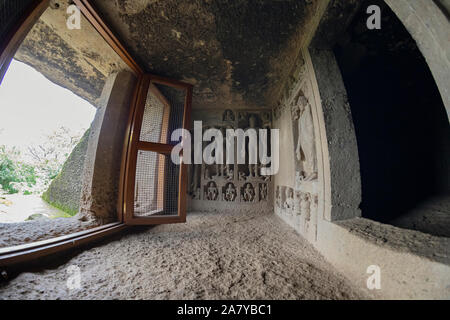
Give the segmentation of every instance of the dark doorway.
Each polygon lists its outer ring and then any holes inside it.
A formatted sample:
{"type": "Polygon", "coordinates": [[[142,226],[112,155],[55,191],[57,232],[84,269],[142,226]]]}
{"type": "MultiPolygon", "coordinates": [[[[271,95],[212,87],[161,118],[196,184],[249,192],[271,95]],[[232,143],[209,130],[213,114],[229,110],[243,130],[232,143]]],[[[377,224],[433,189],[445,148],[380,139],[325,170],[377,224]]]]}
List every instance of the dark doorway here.
{"type": "Polygon", "coordinates": [[[361,171],[363,197],[361,206],[363,217],[405,228],[414,229],[441,236],[450,236],[449,166],[450,150],[450,130],[448,118],[439,92],[426,62],[413,39],[400,21],[383,1],[370,1],[367,5],[363,5],[334,50],[347,90],[357,137],[361,171]],[[381,9],[382,23],[381,30],[368,30],[366,23],[368,16],[366,9],[369,4],[378,4],[381,9]]]}

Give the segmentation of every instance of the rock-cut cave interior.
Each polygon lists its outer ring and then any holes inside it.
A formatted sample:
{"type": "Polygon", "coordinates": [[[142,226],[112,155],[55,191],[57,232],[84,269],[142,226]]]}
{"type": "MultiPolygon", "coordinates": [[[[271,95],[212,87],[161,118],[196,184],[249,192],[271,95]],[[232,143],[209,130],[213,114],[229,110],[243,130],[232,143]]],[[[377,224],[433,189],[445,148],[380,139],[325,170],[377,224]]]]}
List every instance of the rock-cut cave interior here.
{"type": "MultiPolygon", "coordinates": [[[[39,214],[29,221],[0,223],[0,299],[450,299],[450,45],[449,0],[96,0],[23,0],[14,2],[0,1],[0,80],[11,71],[7,68],[12,59],[33,68],[49,81],[73,93],[96,108],[91,125],[64,161],[62,168],[42,191],[42,200],[72,214],[68,217],[49,218],[39,214]],[[75,265],[83,275],[78,289],[66,287],[67,270],[75,265]],[[251,163],[250,148],[266,143],[269,161],[258,158],[251,163]],[[180,165],[171,153],[183,138],[182,159],[191,161],[180,165]],[[216,160],[220,155],[226,163],[208,162],[204,157],[209,151],[216,160]],[[244,133],[243,141],[226,134],[229,130],[244,133]],[[183,127],[192,138],[173,137],[183,127]],[[368,280],[372,270],[382,278],[381,282],[368,280]],[[267,136],[256,135],[254,139],[247,132],[267,132],[267,136]],[[210,147],[224,145],[224,153],[210,147]]],[[[9,203],[3,192],[0,196],[0,216],[9,203]]],[[[0,115],[7,111],[0,101],[0,115]]]]}

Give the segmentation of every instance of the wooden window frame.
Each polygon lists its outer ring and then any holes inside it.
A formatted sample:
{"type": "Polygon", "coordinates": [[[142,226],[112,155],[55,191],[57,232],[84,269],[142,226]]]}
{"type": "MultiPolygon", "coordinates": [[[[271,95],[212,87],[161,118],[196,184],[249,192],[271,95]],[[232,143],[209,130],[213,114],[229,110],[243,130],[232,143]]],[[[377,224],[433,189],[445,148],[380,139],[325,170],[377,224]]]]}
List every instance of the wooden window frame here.
{"type": "MultiPolygon", "coordinates": [[[[127,154],[124,172],[124,182],[122,194],[124,195],[123,204],[123,212],[124,222],[128,225],[150,225],[173,223],[182,223],[186,221],[187,187],[188,170],[187,165],[182,161],[183,157],[181,154],[179,177],[178,202],[178,210],[177,215],[159,215],[155,214],[147,217],[135,217],[134,212],[135,180],[136,173],[137,157],[139,151],[150,151],[155,152],[163,157],[170,156],[174,146],[167,144],[167,135],[161,134],[162,137],[166,136],[165,141],[160,140],[159,143],[140,141],[139,137],[147,99],[148,91],[151,90],[163,101],[168,101],[153,84],[160,84],[182,90],[184,90],[185,94],[182,128],[186,129],[190,128],[191,115],[192,85],[185,83],[149,74],[145,74],[142,79],[137,97],[135,103],[135,110],[133,113],[130,138],[128,144],[129,148],[127,154]]],[[[167,133],[170,108],[170,104],[167,102],[163,118],[163,126],[162,130],[167,133]]],[[[164,181],[164,174],[159,173],[158,179],[163,185],[164,181]]],[[[158,196],[164,196],[158,191],[158,196]]],[[[156,212],[163,212],[164,209],[156,212]]]]}
{"type": "MultiPolygon", "coordinates": [[[[143,94],[141,89],[146,78],[151,77],[152,81],[159,83],[186,89],[186,101],[183,122],[183,128],[189,128],[192,94],[192,85],[153,75],[147,75],[118,39],[89,0],[74,0],[75,5],[79,8],[81,12],[94,28],[130,68],[137,78],[137,83],[131,104],[121,162],[121,172],[117,208],[118,218],[117,222],[67,235],[22,245],[0,248],[0,268],[6,268],[19,265],[46,256],[69,250],[100,240],[117,233],[126,230],[127,226],[124,222],[124,215],[126,211],[124,192],[126,191],[126,172],[130,147],[133,140],[133,129],[137,103],[143,94]]],[[[16,52],[34,25],[49,6],[51,0],[36,0],[31,3],[22,16],[11,29],[0,46],[0,84],[16,52]]],[[[185,199],[187,184],[187,166],[182,163],[180,171],[180,193],[185,199]]],[[[186,210],[186,201],[181,201],[181,208],[184,218],[177,222],[185,222],[186,210]]],[[[129,224],[139,224],[138,220],[129,224]]],[[[161,149],[161,151],[169,151],[161,149]]]]}

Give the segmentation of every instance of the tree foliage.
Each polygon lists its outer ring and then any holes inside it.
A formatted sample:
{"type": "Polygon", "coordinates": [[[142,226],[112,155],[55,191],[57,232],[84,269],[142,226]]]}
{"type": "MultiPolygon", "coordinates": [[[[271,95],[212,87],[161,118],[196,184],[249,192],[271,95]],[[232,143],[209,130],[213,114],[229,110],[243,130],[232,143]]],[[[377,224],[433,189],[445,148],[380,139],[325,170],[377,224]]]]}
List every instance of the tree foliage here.
{"type": "Polygon", "coordinates": [[[0,187],[9,194],[21,192],[25,194],[36,193],[40,194],[45,191],[52,180],[57,176],[72,150],[81,138],[81,133],[72,133],[68,128],[61,127],[45,137],[41,143],[28,146],[24,153],[14,147],[9,149],[5,146],[0,146],[0,187]]]}
{"type": "Polygon", "coordinates": [[[4,146],[0,146],[0,185],[2,189],[8,193],[18,193],[20,189],[31,188],[36,185],[37,179],[35,168],[31,165],[22,162],[18,160],[21,152],[14,148],[9,150],[4,146]]]}

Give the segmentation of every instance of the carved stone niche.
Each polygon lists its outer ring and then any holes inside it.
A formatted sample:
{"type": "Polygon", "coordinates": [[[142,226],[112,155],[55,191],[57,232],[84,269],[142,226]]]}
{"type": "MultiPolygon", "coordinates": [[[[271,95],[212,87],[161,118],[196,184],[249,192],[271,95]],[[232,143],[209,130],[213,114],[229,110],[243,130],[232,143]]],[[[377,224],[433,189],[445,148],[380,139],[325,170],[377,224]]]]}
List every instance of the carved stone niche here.
{"type": "Polygon", "coordinates": [[[232,164],[223,164],[222,167],[222,178],[228,181],[232,181],[235,179],[234,172],[234,165],[232,164]]]}
{"type": "Polygon", "coordinates": [[[188,193],[191,198],[195,200],[200,200],[201,196],[201,165],[195,164],[191,164],[189,167],[189,186],[188,193]]]}
{"type": "Polygon", "coordinates": [[[317,228],[318,200],[318,196],[313,194],[306,194],[307,196],[302,204],[302,209],[305,213],[305,226],[304,224],[305,235],[307,238],[315,241],[317,236],[317,228]]]}
{"type": "Polygon", "coordinates": [[[317,195],[304,192],[296,191],[295,194],[295,198],[294,211],[296,215],[304,217],[305,221],[310,221],[312,216],[315,216],[317,213],[318,201],[318,197],[317,195]]]}
{"type": "Polygon", "coordinates": [[[261,124],[262,128],[266,129],[270,129],[272,126],[272,117],[271,112],[262,112],[261,115],[261,124]]]}
{"type": "Polygon", "coordinates": [[[205,200],[214,201],[218,200],[219,192],[217,186],[217,184],[213,181],[209,181],[204,188],[204,198],[205,200]]]}
{"type": "MultiPolygon", "coordinates": [[[[229,204],[241,205],[263,201],[268,202],[269,198],[272,198],[272,187],[270,183],[271,176],[261,176],[261,163],[248,165],[248,139],[246,139],[246,164],[237,164],[237,146],[235,137],[230,137],[234,143],[234,158],[231,164],[215,164],[209,165],[204,163],[197,168],[191,167],[189,190],[190,197],[195,200],[212,201],[217,201],[218,206],[229,204]],[[200,196],[197,196],[196,189],[197,184],[200,186],[200,196]]],[[[243,109],[237,110],[230,109],[224,110],[217,109],[210,112],[197,112],[194,119],[203,121],[203,128],[204,132],[209,129],[217,129],[221,131],[223,136],[224,150],[224,160],[226,163],[227,155],[226,145],[231,145],[231,141],[227,141],[226,130],[239,128],[245,131],[249,129],[254,129],[258,135],[258,129],[266,128],[270,130],[272,123],[272,112],[268,110],[243,109]]],[[[197,206],[202,207],[201,203],[193,201],[193,209],[197,206]]],[[[203,150],[211,143],[209,142],[203,142],[203,150]]],[[[269,167],[270,163],[265,166],[269,167]]]]}
{"type": "Polygon", "coordinates": [[[268,184],[264,183],[260,183],[259,186],[259,200],[262,201],[267,201],[268,199],[268,184]]]}
{"type": "Polygon", "coordinates": [[[316,181],[318,177],[317,162],[316,146],[314,130],[314,126],[312,112],[312,106],[302,90],[299,88],[290,103],[293,122],[294,148],[295,154],[296,180],[301,181],[316,181]]]}
{"type": "Polygon", "coordinates": [[[272,163],[269,163],[265,165],[258,165],[258,178],[263,181],[268,182],[266,181],[271,181],[271,176],[269,175],[265,176],[261,174],[261,168],[268,167],[266,168],[270,168],[271,164],[272,163]]]}
{"type": "Polygon", "coordinates": [[[302,194],[302,193],[298,191],[296,191],[295,193],[294,210],[293,209],[295,217],[296,216],[301,216],[302,212],[301,207],[302,198],[301,200],[302,194]]]}
{"type": "Polygon", "coordinates": [[[247,182],[241,188],[241,201],[244,202],[255,202],[256,200],[256,194],[254,186],[251,183],[247,182]]]}
{"type": "Polygon", "coordinates": [[[285,213],[290,215],[294,213],[295,202],[294,199],[294,192],[293,188],[287,187],[286,186],[284,190],[285,192],[285,199],[283,204],[283,208],[285,212],[285,213]]]}
{"type": "Polygon", "coordinates": [[[281,209],[283,212],[285,208],[286,196],[286,191],[287,187],[285,186],[280,186],[280,197],[281,209]]]}
{"type": "Polygon", "coordinates": [[[281,190],[281,186],[276,186],[275,199],[275,208],[279,210],[283,209],[282,208],[282,201],[281,190]]]}
{"type": "MultiPolygon", "coordinates": [[[[264,122],[262,119],[262,115],[258,112],[242,111],[238,113],[238,128],[244,129],[244,131],[247,129],[252,128],[257,130],[258,129],[263,128],[263,124],[264,122]]],[[[263,112],[269,115],[269,121],[270,123],[270,113],[268,112],[263,112]]]]}
{"type": "Polygon", "coordinates": [[[223,188],[222,186],[222,200],[228,202],[233,202],[236,200],[237,196],[237,190],[234,184],[230,182],[231,183],[227,183],[223,188]]]}
{"type": "Polygon", "coordinates": [[[313,216],[314,221],[317,221],[318,209],[318,195],[311,194],[310,197],[310,212],[312,218],[313,216]]]}
{"type": "Polygon", "coordinates": [[[243,128],[241,127],[245,127],[248,123],[248,112],[243,111],[239,111],[241,112],[238,112],[238,127],[243,128]]]}
{"type": "Polygon", "coordinates": [[[299,203],[300,210],[300,214],[304,217],[305,221],[310,221],[311,219],[311,208],[310,195],[307,193],[302,193],[301,191],[300,196],[300,205],[299,203]]]}
{"type": "Polygon", "coordinates": [[[241,181],[249,181],[253,182],[262,181],[269,181],[271,177],[267,176],[263,176],[260,174],[260,170],[261,166],[258,164],[247,165],[239,164],[238,167],[238,180],[241,181]]]}
{"type": "Polygon", "coordinates": [[[230,109],[226,109],[228,110],[225,110],[222,117],[222,121],[227,122],[233,122],[235,121],[235,117],[234,112],[230,109]]]}

